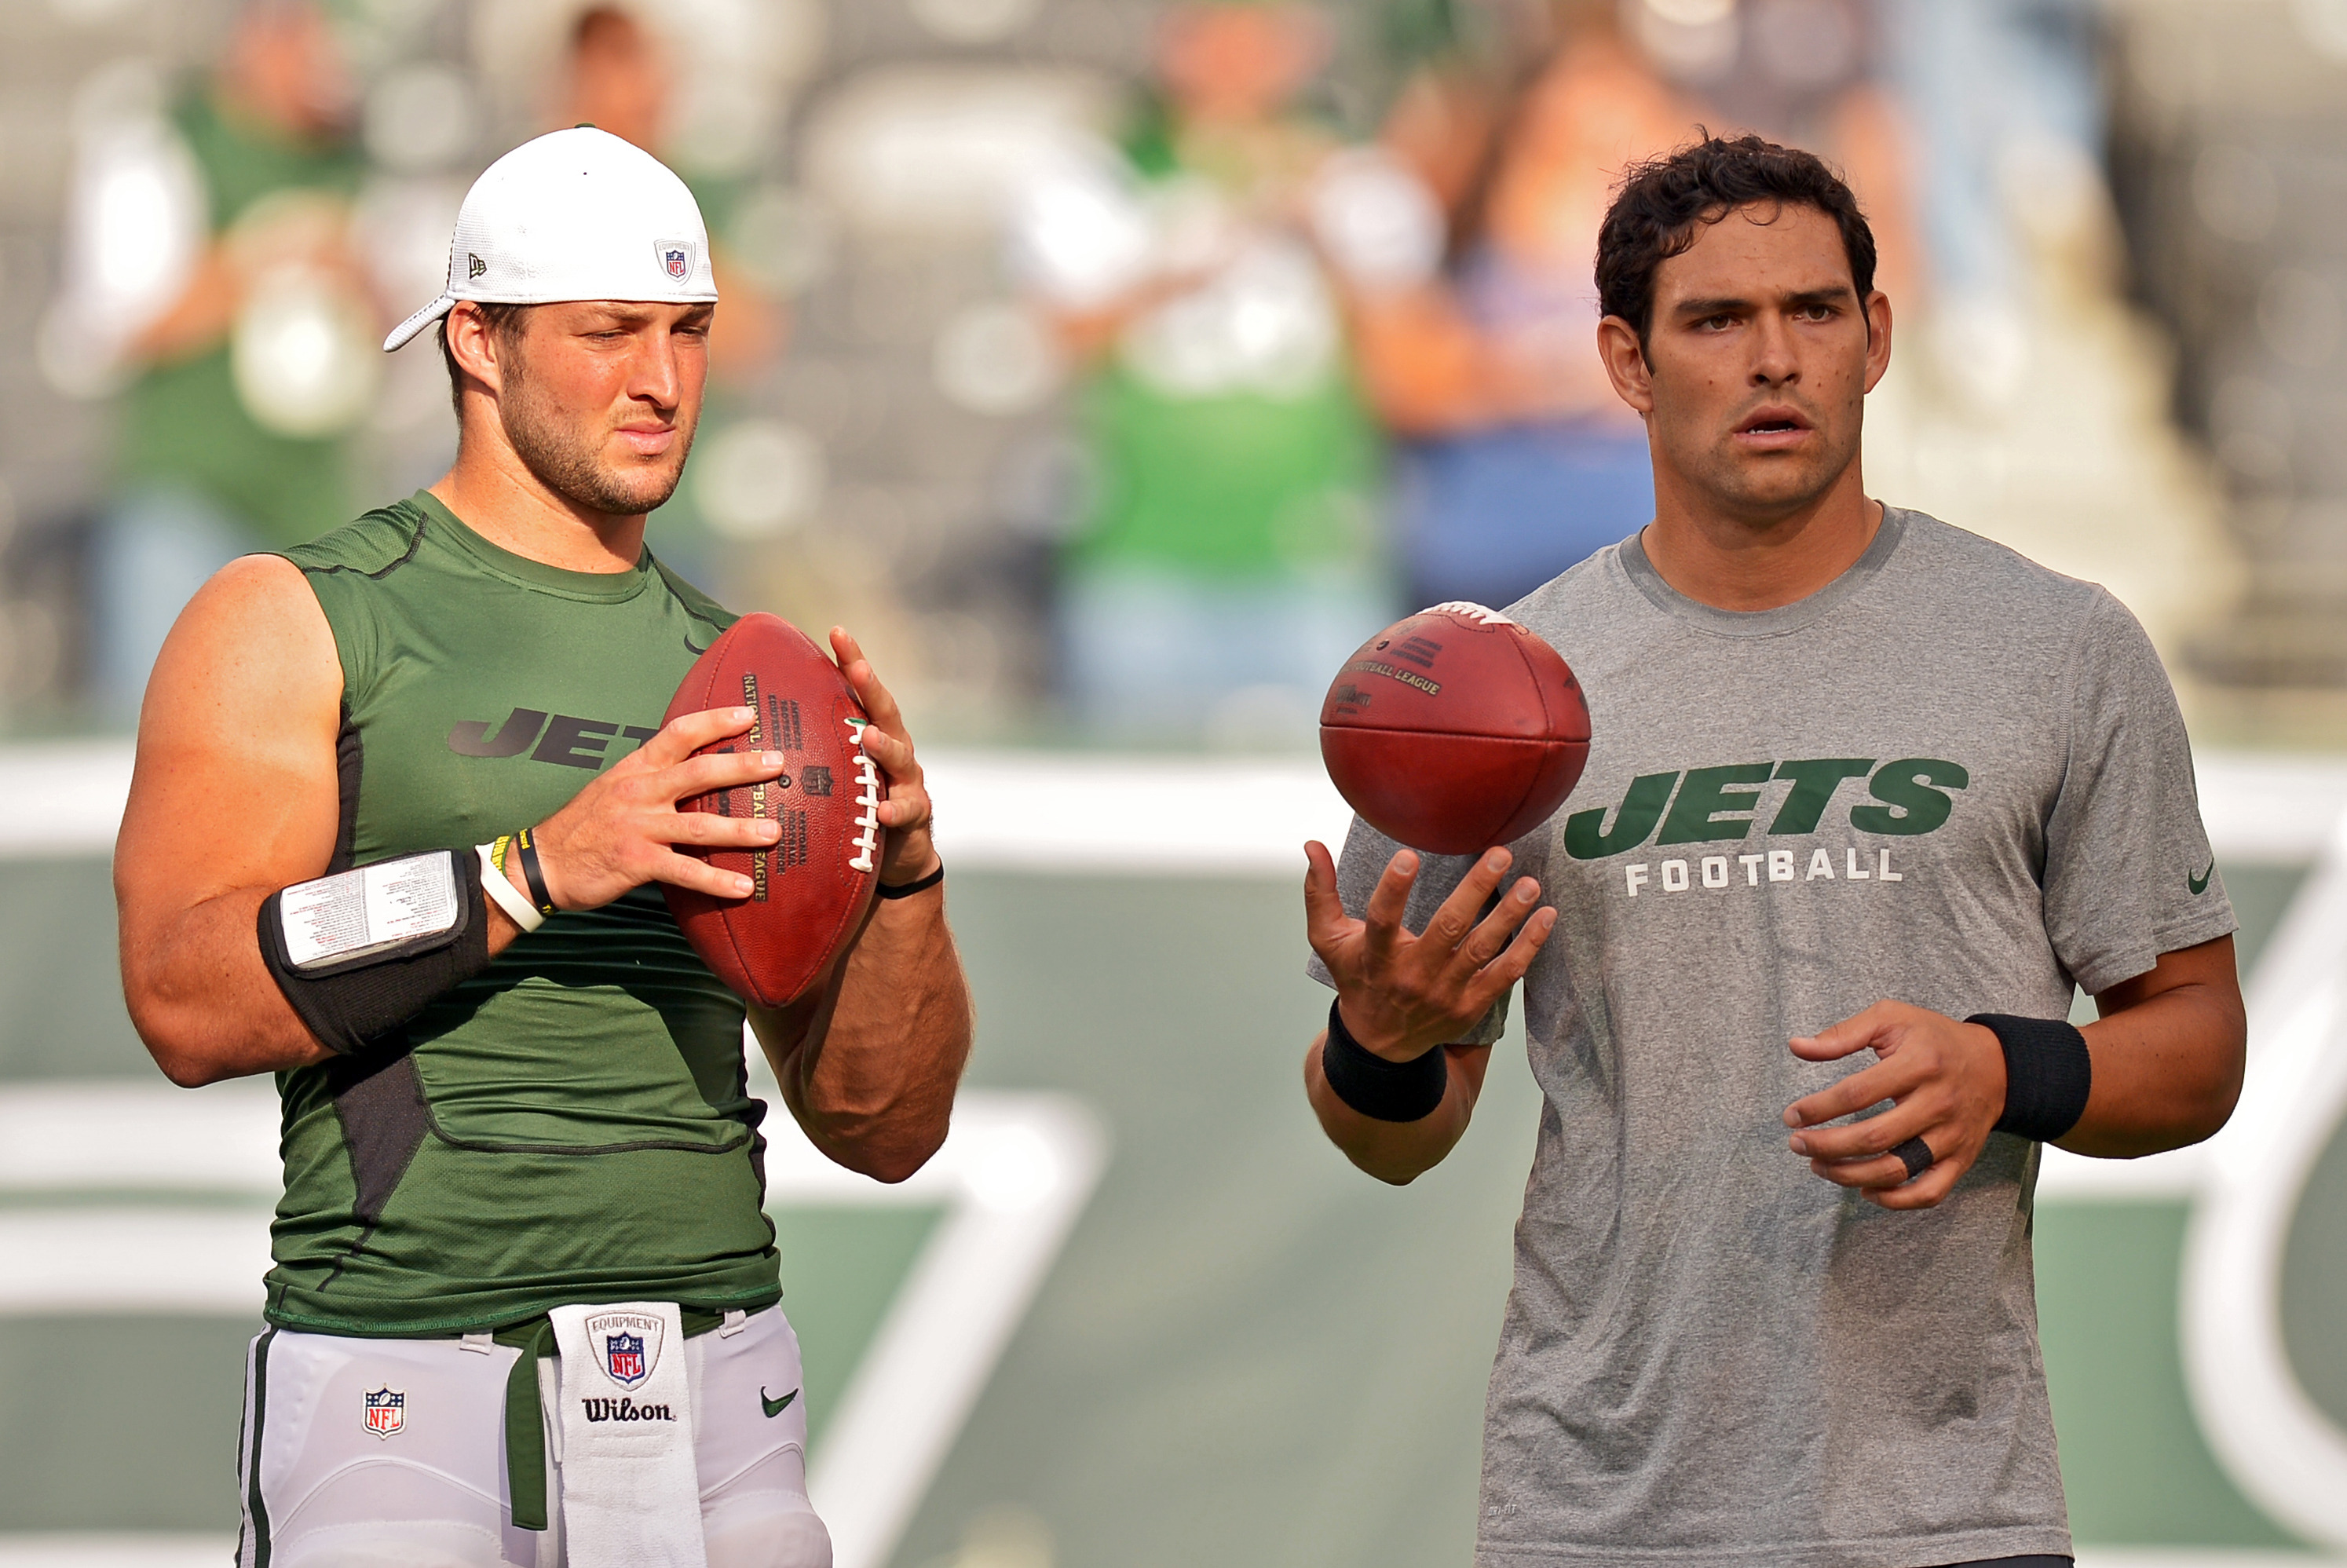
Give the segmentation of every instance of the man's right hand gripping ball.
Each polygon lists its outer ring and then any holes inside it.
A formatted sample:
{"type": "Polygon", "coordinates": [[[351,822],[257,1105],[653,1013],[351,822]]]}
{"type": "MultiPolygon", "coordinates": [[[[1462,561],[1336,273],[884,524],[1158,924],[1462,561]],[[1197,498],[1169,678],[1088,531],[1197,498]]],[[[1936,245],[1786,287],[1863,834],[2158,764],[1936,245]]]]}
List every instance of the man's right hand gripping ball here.
{"type": "Polygon", "coordinates": [[[779,840],[782,824],[771,818],[744,818],[678,809],[678,802],[723,789],[774,780],[784,773],[784,758],[780,751],[696,753],[700,749],[748,731],[754,716],[747,706],[688,713],[665,725],[652,739],[599,775],[537,829],[536,837],[548,890],[557,907],[568,909],[597,908],[649,882],[668,883],[722,898],[748,897],[753,879],[675,849],[680,844],[702,848],[766,848],[779,840]]]}

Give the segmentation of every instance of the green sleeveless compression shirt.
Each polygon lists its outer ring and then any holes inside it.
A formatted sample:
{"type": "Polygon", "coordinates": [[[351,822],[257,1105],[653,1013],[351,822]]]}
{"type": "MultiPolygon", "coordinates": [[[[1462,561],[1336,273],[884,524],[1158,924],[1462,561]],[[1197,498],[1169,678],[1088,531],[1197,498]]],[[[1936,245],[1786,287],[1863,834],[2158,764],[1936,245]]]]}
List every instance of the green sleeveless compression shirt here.
{"type": "MultiPolygon", "coordinates": [[[[286,1192],[276,1214],[265,1316],[284,1327],[354,1335],[436,1336],[495,1327],[569,1303],[653,1299],[708,1310],[765,1306],[780,1296],[773,1228],[763,1213],[761,1107],[745,1091],[742,1006],[686,943],[655,886],[595,911],[559,913],[410,1022],[405,1047],[281,1073],[286,1192]]],[[[339,838],[332,870],[433,848],[464,849],[551,815],[608,765],[652,735],[691,663],[733,618],[644,554],[633,570],[610,575],[567,571],[507,553],[421,492],[282,555],[302,570],[332,628],[343,675],[339,838]]]]}

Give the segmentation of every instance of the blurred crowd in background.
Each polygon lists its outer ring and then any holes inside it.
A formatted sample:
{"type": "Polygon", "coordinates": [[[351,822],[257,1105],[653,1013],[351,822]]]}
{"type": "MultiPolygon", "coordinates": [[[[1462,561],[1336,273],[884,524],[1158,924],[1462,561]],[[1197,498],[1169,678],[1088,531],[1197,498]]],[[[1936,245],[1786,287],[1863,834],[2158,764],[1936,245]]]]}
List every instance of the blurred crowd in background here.
{"type": "Polygon", "coordinates": [[[305,539],[438,477],[456,438],[436,340],[381,354],[384,330],[441,288],[452,218],[473,175],[528,135],[588,121],[645,146],[687,178],[707,214],[722,295],[708,404],[683,487],[651,520],[651,548],[733,607],[854,627],[938,737],[1274,747],[1310,744],[1320,692],[1346,652],[1397,613],[1443,599],[1503,604],[1645,521],[1653,505],[1643,435],[1606,387],[1593,351],[1594,234],[1617,171],[1710,128],[1804,144],[1843,169],[1875,223],[1901,344],[1868,419],[1869,487],[2112,586],[2150,627],[2205,731],[2243,739],[2347,739],[2347,398],[2334,372],[2347,309],[2347,0],[17,0],[0,14],[0,716],[17,733],[128,726],[162,631],[202,578],[235,554],[305,539]]]}

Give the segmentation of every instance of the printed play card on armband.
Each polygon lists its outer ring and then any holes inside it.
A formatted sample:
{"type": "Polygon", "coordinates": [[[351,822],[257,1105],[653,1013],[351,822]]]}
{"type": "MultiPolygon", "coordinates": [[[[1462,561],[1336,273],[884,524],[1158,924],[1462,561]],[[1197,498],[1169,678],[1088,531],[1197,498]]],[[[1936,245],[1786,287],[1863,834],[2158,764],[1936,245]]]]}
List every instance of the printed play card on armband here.
{"type": "Polygon", "coordinates": [[[459,929],[466,913],[453,851],[436,850],[379,863],[286,887],[278,897],[285,958],[296,971],[313,973],[385,957],[430,950],[459,929]]]}

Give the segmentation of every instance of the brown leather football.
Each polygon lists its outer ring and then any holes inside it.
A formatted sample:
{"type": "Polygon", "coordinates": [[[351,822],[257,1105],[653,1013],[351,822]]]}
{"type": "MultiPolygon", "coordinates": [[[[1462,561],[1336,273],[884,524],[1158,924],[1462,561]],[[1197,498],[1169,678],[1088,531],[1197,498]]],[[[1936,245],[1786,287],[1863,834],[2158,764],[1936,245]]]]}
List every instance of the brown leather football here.
{"type": "Polygon", "coordinates": [[[793,626],[772,614],[753,613],[736,621],[696,661],[669,707],[664,723],[693,712],[747,705],[757,714],[749,731],[704,749],[704,753],[779,750],[786,759],[782,778],[679,801],[679,809],[773,819],[784,825],[780,842],[765,850],[677,848],[753,878],[748,898],[724,899],[663,884],[668,904],[690,942],[722,979],[748,1001],[772,1008],[794,999],[819,979],[862,922],[873,896],[885,838],[876,813],[884,788],[876,766],[863,752],[859,732],[866,713],[829,654],[793,626]]]}
{"type": "Polygon", "coordinates": [[[1368,825],[1413,849],[1448,855],[1475,854],[1522,836],[1554,814],[1581,775],[1592,731],[1583,692],[1565,661],[1545,641],[1501,614],[1479,605],[1452,601],[1404,619],[1366,642],[1342,668],[1323,703],[1320,733],[1323,759],[1340,794],[1368,825]]]}

